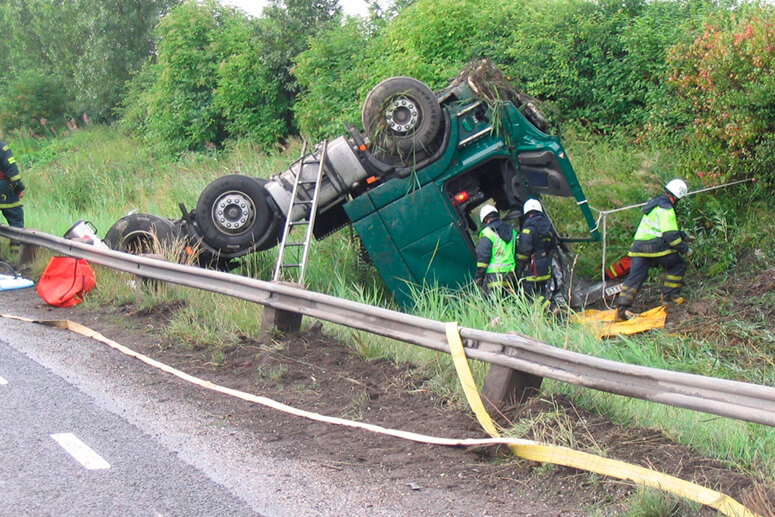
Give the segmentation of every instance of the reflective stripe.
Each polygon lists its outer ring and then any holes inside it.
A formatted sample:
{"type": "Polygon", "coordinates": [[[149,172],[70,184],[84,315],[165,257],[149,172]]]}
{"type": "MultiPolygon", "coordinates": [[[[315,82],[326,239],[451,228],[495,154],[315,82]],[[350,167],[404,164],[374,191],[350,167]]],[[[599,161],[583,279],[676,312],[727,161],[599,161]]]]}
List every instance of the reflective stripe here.
{"type": "Polygon", "coordinates": [[[8,163],[10,164],[12,164],[16,163],[15,157],[11,157],[8,159],[8,163]]]}
{"type": "Polygon", "coordinates": [[[681,276],[679,276],[667,274],[665,279],[677,281],[682,281],[683,277],[681,276]]]}
{"type": "Polygon", "coordinates": [[[12,208],[24,205],[22,201],[16,201],[18,202],[10,203],[0,203],[0,209],[11,208],[12,208]]]}
{"type": "Polygon", "coordinates": [[[10,177],[9,180],[10,182],[14,182],[20,180],[20,174],[17,174],[17,175],[10,177]]]}
{"type": "Polygon", "coordinates": [[[538,282],[547,280],[551,278],[551,273],[549,273],[549,274],[541,276],[535,276],[523,277],[523,280],[530,282],[538,282]]]}
{"type": "Polygon", "coordinates": [[[478,262],[477,264],[477,268],[485,268],[489,265],[486,263],[485,263],[478,262]]]}
{"type": "Polygon", "coordinates": [[[522,228],[522,233],[528,234],[532,233],[531,232],[529,228],[524,228],[523,230],[522,228]]]}
{"type": "Polygon", "coordinates": [[[666,287],[676,288],[680,288],[682,287],[682,283],[675,283],[666,281],[662,284],[666,287]]]}
{"type": "Polygon", "coordinates": [[[650,253],[644,252],[636,252],[630,251],[627,256],[634,257],[659,257],[668,255],[677,252],[673,249],[668,249],[662,251],[650,253]]]}

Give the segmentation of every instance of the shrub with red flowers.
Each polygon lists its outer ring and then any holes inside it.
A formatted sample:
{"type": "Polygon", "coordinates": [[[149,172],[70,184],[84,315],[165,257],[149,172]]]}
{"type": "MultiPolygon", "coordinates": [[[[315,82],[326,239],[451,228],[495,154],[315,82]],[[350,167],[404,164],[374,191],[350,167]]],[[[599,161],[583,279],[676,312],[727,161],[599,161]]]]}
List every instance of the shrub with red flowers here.
{"type": "Polygon", "coordinates": [[[686,163],[706,184],[716,184],[723,180],[755,176],[769,185],[775,183],[775,63],[775,13],[771,6],[746,9],[706,23],[703,32],[689,45],[679,44],[670,49],[667,60],[671,70],[667,81],[677,95],[672,108],[682,111],[683,127],[677,128],[682,132],[686,144],[692,151],[685,154],[686,163]]]}

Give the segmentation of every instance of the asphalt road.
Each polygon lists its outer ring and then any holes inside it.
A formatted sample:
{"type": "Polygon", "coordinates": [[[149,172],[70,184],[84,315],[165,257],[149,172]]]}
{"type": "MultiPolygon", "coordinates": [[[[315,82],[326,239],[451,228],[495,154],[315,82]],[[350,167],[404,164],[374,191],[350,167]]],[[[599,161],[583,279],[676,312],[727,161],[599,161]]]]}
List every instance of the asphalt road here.
{"type": "Polygon", "coordinates": [[[1,515],[103,515],[193,516],[198,515],[254,515],[253,510],[244,502],[148,435],[56,374],[30,359],[5,342],[0,342],[0,409],[4,439],[0,441],[0,491],[3,495],[0,510],[1,515]]]}

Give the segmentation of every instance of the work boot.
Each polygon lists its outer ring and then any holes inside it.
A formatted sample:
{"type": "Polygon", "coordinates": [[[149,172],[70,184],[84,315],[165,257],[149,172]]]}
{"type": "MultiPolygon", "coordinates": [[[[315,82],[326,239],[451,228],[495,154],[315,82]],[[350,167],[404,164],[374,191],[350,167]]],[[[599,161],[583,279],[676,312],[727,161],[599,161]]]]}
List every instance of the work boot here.
{"type": "Polygon", "coordinates": [[[677,295],[669,295],[661,294],[661,301],[662,305],[682,305],[685,301],[684,297],[677,295]]]}
{"type": "Polygon", "coordinates": [[[619,307],[615,310],[614,321],[617,322],[627,321],[637,317],[638,313],[622,307],[619,307]]]}

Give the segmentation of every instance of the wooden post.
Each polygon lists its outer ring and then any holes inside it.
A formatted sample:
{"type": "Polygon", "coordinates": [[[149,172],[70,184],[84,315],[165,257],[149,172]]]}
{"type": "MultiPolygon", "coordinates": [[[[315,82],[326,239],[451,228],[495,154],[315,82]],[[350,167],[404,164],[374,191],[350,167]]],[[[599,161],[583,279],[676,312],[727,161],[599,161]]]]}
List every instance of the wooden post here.
{"type": "Polygon", "coordinates": [[[264,306],[261,327],[259,333],[259,341],[263,342],[267,342],[278,332],[282,333],[297,332],[301,329],[302,314],[284,310],[276,309],[269,306],[264,306]]]}
{"type": "Polygon", "coordinates": [[[482,396],[485,406],[489,411],[501,409],[505,407],[524,402],[539,392],[543,377],[519,371],[500,365],[492,364],[485,380],[482,396]]]}
{"type": "Polygon", "coordinates": [[[18,269],[25,269],[32,265],[39,253],[40,247],[32,244],[22,243],[19,251],[18,262],[18,269]]]}

